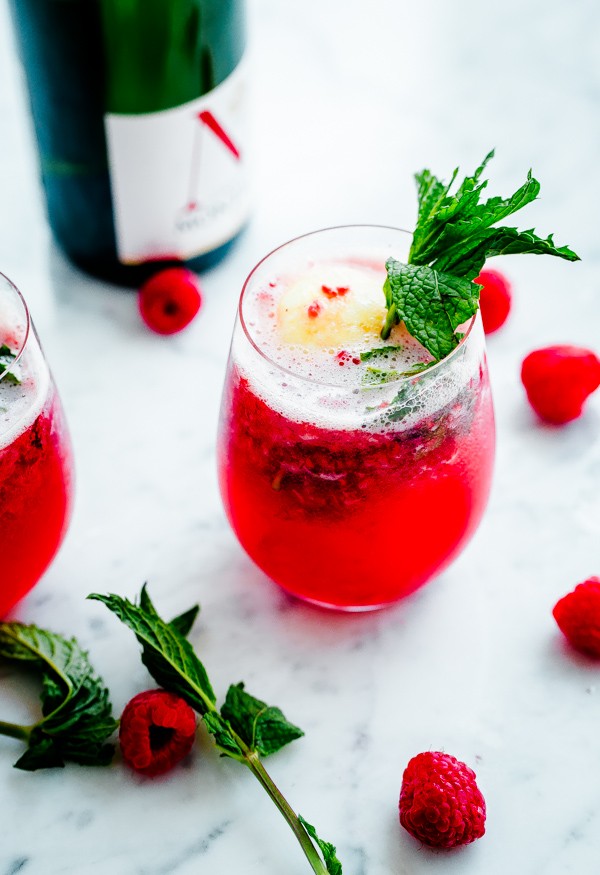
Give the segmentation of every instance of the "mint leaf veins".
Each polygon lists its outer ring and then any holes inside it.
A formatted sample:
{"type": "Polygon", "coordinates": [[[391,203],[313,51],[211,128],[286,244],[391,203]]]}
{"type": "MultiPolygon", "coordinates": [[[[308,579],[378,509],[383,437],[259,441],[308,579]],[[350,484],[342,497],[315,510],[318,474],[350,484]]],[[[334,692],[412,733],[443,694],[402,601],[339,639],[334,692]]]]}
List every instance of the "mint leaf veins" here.
{"type": "Polygon", "coordinates": [[[34,725],[24,726],[0,722],[0,733],[21,739],[27,743],[27,749],[15,764],[17,768],[31,771],[42,768],[63,766],[67,760],[88,765],[107,765],[113,757],[113,746],[105,742],[118,726],[112,715],[108,691],[94,671],[85,652],[74,638],[67,639],[60,635],[33,625],[14,623],[0,623],[0,658],[19,665],[38,674],[42,682],[41,700],[42,716],[34,725]]]}
{"type": "Polygon", "coordinates": [[[244,684],[240,682],[229,687],[221,713],[247,745],[264,757],[276,752],[290,742],[303,736],[303,731],[286,719],[279,708],[268,705],[245,691],[244,684]]]}
{"type": "Polygon", "coordinates": [[[388,313],[381,334],[383,340],[388,338],[394,325],[403,321],[409,332],[439,361],[451,352],[458,344],[457,328],[472,317],[478,309],[480,287],[473,282],[489,257],[508,254],[548,254],[572,261],[578,261],[580,257],[567,246],[557,247],[551,234],[545,239],[536,235],[534,229],[519,232],[518,228],[495,225],[536,199],[541,186],[529,171],[525,183],[509,198],[495,197],[482,201],[482,194],[488,183],[482,177],[488,163],[495,153],[491,151],[472,175],[465,177],[454,194],[452,189],[458,174],[457,168],[447,184],[425,169],[415,175],[418,191],[418,216],[407,265],[391,258],[386,262],[387,278],[384,289],[388,313]]]}
{"type": "Polygon", "coordinates": [[[266,771],[261,760],[303,735],[302,730],[287,720],[282,711],[249,694],[242,683],[231,685],[221,708],[216,704],[216,697],[205,668],[186,637],[197,614],[197,608],[193,608],[168,623],[159,616],[144,585],[137,605],[117,595],[91,594],[89,598],[100,601],[133,631],[142,648],[142,661],[154,679],[164,688],[183,697],[201,716],[221,755],[239,762],[250,770],[282,814],[296,837],[315,875],[342,875],[342,868],[335,854],[335,848],[318,838],[314,829],[296,814],[266,771]]]}

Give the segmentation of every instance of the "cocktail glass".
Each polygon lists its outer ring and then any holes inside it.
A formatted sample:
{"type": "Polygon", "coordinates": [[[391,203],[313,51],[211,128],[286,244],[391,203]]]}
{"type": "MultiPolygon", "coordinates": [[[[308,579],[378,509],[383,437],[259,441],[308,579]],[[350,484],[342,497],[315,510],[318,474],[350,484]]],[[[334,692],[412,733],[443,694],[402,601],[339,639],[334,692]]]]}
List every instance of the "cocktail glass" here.
{"type": "Polygon", "coordinates": [[[268,355],[259,323],[248,317],[253,299],[277,285],[279,277],[300,274],[323,260],[384,265],[387,258],[406,259],[411,235],[397,229],[369,226],[351,226],[320,231],[295,239],[275,250],[255,267],[244,284],[234,331],[223,397],[218,447],[220,487],[228,518],[243,548],[268,577],[293,596],[331,609],[366,610],[382,607],[409,594],[445,569],[468,542],[482,517],[490,489],[495,443],[494,419],[480,315],[463,328],[464,336],[452,354],[421,373],[367,386],[321,380],[317,367],[311,377],[293,372],[268,355]]]}
{"type": "Polygon", "coordinates": [[[72,498],[72,456],[69,436],[59,398],[22,295],[4,275],[0,275],[0,618],[5,617],[12,607],[36,584],[56,553],[67,528],[72,498]]]}

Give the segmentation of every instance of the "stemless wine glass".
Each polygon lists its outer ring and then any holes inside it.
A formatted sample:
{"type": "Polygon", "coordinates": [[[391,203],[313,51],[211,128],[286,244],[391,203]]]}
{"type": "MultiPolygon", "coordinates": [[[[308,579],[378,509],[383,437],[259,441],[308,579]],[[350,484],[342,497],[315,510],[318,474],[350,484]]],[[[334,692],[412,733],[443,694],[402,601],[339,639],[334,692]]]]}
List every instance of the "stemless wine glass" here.
{"type": "Polygon", "coordinates": [[[24,300],[19,291],[4,275],[0,274],[0,551],[2,572],[0,576],[0,619],[38,582],[57,551],[67,527],[72,497],[72,457],[70,441],[59,399],[24,300]]]}
{"type": "Polygon", "coordinates": [[[279,285],[281,277],[296,277],[324,262],[378,264],[382,270],[387,257],[406,260],[411,235],[397,229],[369,226],[351,226],[315,232],[293,240],[274,251],[257,265],[244,283],[232,343],[222,405],[219,441],[220,488],[230,522],[244,550],[269,577],[292,595],[331,609],[366,610],[384,606],[410,593],[444,569],[467,543],[481,519],[489,493],[493,465],[495,430],[480,314],[464,327],[464,339],[443,361],[419,373],[368,386],[333,380],[330,372],[297,373],[275,360],[264,340],[264,328],[254,316],[253,302],[279,285]]]}

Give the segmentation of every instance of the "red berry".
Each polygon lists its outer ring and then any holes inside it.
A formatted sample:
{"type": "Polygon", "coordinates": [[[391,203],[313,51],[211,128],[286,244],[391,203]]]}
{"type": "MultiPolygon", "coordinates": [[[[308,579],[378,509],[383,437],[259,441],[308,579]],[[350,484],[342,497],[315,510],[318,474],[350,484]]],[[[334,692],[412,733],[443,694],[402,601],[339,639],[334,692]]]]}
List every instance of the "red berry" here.
{"type": "Polygon", "coordinates": [[[321,290],[324,295],[329,298],[342,297],[348,293],[350,287],[337,287],[333,289],[325,285],[322,285],[321,290]]]}
{"type": "Polygon", "coordinates": [[[574,648],[588,655],[600,658],[600,577],[591,577],[584,582],[576,586],[574,590],[559,600],[553,610],[553,615],[560,629],[574,648]]]}
{"type": "Polygon", "coordinates": [[[196,717],[194,711],[181,697],[160,689],[143,692],[137,695],[126,705],[120,721],[119,738],[123,759],[128,766],[139,773],[153,777],[167,772],[189,753],[193,745],[196,731],[196,717]]]}
{"type": "Polygon", "coordinates": [[[522,361],[521,378],[531,406],[542,419],[552,424],[562,424],[577,418],[581,415],[584,403],[590,394],[600,386],[600,360],[591,350],[566,345],[542,348],[531,353],[522,361]]]}
{"type": "Polygon", "coordinates": [[[509,314],[511,306],[511,287],[507,279],[497,271],[491,270],[482,270],[474,282],[483,286],[480,293],[480,306],[485,334],[494,332],[503,325],[509,314]]]}
{"type": "Polygon", "coordinates": [[[432,847],[450,848],[469,843],[484,835],[485,829],[486,808],[485,801],[476,783],[476,775],[466,764],[447,754],[440,752],[423,752],[412,758],[404,771],[399,804],[400,824],[415,838],[432,847]]]}
{"type": "Polygon", "coordinates": [[[190,323],[199,311],[202,301],[198,280],[195,274],[183,267],[176,267],[163,270],[157,273],[144,283],[140,289],[138,299],[140,313],[147,326],[159,334],[168,335],[180,331],[190,323]]]}

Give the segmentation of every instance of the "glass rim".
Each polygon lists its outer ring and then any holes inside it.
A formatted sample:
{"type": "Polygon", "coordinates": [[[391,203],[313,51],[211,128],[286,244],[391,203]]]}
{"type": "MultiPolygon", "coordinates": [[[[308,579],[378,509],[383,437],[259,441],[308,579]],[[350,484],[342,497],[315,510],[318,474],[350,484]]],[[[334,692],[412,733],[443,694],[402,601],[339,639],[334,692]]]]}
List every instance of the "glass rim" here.
{"type": "MultiPolygon", "coordinates": [[[[245,336],[253,348],[263,359],[282,373],[305,382],[330,388],[343,389],[342,385],[299,374],[275,361],[257,344],[248,328],[244,318],[243,305],[246,293],[254,276],[261,266],[277,253],[289,246],[301,240],[329,232],[365,229],[398,232],[406,235],[412,233],[404,229],[386,225],[372,224],[350,224],[322,228],[299,235],[288,240],[274,248],[259,260],[247,276],[243,284],[238,305],[238,317],[245,336]]],[[[393,380],[386,381],[380,388],[387,388],[411,381],[414,385],[420,380],[431,375],[441,367],[447,365],[464,345],[470,336],[479,312],[479,307],[477,312],[472,316],[462,337],[457,345],[449,354],[426,369],[417,374],[400,375],[393,380]]]]}
{"type": "MultiPolygon", "coordinates": [[[[10,367],[12,367],[18,363],[22,356],[26,348],[31,331],[31,319],[29,309],[23,295],[19,289],[10,278],[0,271],[0,283],[5,283],[8,288],[14,292],[22,305],[25,317],[25,333],[20,348],[16,354],[14,359],[11,363],[10,367]]],[[[0,375],[0,383],[10,369],[6,368],[0,375]]]]}

